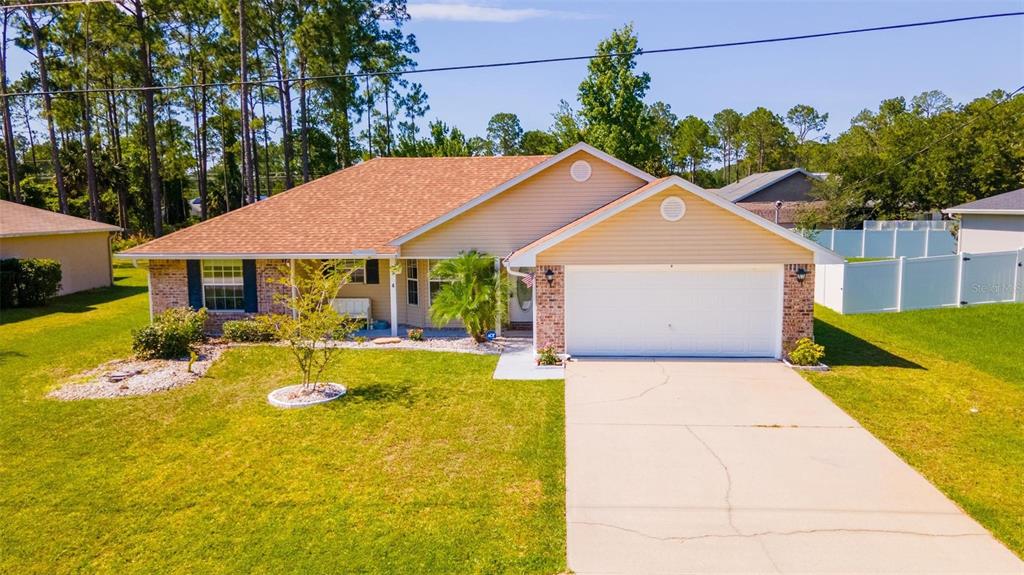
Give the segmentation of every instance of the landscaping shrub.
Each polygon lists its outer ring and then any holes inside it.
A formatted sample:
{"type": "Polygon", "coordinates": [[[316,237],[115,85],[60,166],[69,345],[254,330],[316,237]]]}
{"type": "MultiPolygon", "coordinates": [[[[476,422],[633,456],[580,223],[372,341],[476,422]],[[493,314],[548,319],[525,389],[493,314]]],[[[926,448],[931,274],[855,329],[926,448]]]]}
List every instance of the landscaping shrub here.
{"type": "Polygon", "coordinates": [[[269,317],[265,316],[259,316],[253,319],[227,321],[223,325],[223,335],[225,339],[235,342],[255,343],[264,342],[271,342],[277,340],[277,332],[276,327],[269,317]]]}
{"type": "Polygon", "coordinates": [[[147,242],[153,239],[153,238],[143,233],[136,233],[129,235],[119,233],[114,236],[111,243],[111,248],[113,253],[119,253],[147,242]]]}
{"type": "Polygon", "coordinates": [[[407,336],[409,340],[414,341],[424,341],[424,334],[423,329],[417,328],[411,328],[407,330],[407,336]]]}
{"type": "Polygon", "coordinates": [[[195,345],[206,339],[203,330],[207,315],[206,308],[195,311],[188,308],[172,308],[163,312],[156,317],[153,323],[140,329],[133,331],[133,352],[140,357],[146,359],[156,358],[169,359],[189,357],[195,345]]]}
{"type": "Polygon", "coordinates": [[[0,307],[33,307],[43,305],[59,292],[62,276],[60,262],[50,259],[10,259],[0,260],[0,307]]]}
{"type": "Polygon", "coordinates": [[[552,346],[546,346],[538,352],[537,364],[544,366],[552,366],[561,364],[561,359],[552,346]]]}
{"type": "Polygon", "coordinates": [[[801,338],[796,343],[795,347],[788,355],[789,360],[792,364],[802,366],[810,366],[819,365],[825,354],[825,350],[824,346],[817,344],[809,338],[801,338]]]}

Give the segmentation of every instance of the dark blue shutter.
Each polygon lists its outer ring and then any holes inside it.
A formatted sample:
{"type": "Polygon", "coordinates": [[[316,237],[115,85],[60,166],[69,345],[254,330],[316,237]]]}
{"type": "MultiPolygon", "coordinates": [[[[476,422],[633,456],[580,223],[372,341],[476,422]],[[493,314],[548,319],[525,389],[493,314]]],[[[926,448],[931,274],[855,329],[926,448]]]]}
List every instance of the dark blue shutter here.
{"type": "Polygon", "coordinates": [[[365,275],[365,284],[379,284],[379,260],[373,259],[366,260],[365,275]]]}
{"type": "Polygon", "coordinates": [[[256,265],[255,260],[242,260],[243,274],[244,311],[252,313],[258,312],[257,284],[256,265]]]}
{"type": "Polygon", "coordinates": [[[189,307],[195,309],[203,308],[202,272],[201,260],[187,260],[186,263],[189,307]]]}

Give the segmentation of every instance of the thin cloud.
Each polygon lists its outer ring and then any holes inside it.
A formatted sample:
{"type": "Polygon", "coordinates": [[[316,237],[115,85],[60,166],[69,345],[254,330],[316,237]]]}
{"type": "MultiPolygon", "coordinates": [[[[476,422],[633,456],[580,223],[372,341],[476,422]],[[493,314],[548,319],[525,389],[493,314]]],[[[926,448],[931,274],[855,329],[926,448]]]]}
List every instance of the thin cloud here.
{"type": "Polygon", "coordinates": [[[568,12],[529,8],[506,8],[459,3],[409,3],[406,10],[414,20],[427,20],[461,22],[515,23],[533,19],[549,18],[570,19],[582,19],[584,15],[568,12]]]}

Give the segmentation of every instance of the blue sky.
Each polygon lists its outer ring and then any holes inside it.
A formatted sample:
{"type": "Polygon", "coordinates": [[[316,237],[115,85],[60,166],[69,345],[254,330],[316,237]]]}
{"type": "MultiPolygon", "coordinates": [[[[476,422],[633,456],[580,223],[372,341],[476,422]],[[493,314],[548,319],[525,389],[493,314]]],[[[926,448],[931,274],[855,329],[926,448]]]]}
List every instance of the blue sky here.
{"type": "MultiPolygon", "coordinates": [[[[866,107],[875,108],[881,99],[939,89],[961,103],[998,88],[1012,89],[1024,83],[1024,17],[1011,18],[771,45],[639,57],[639,67],[653,76],[648,99],[666,101],[678,116],[692,114],[705,118],[728,106],[745,113],[761,104],[781,114],[796,103],[809,104],[830,115],[829,133],[836,135],[848,127],[850,118],[866,107]]],[[[807,33],[981,14],[1024,10],[1024,0],[982,1],[746,1],[693,2],[671,1],[601,1],[525,2],[509,0],[409,1],[412,18],[406,29],[415,34],[422,52],[416,56],[420,67],[426,67],[587,54],[614,28],[633,22],[642,48],[649,49],[807,33]]],[[[547,129],[560,98],[575,102],[576,88],[586,72],[585,61],[501,69],[435,73],[415,76],[429,94],[430,118],[440,118],[472,134],[482,134],[492,113],[516,112],[526,129],[547,129]]],[[[29,64],[28,55],[13,49],[12,78],[29,64]]]]}
{"type": "MultiPolygon", "coordinates": [[[[761,104],[783,115],[795,103],[809,104],[830,114],[829,132],[835,135],[848,128],[850,118],[866,107],[875,108],[882,98],[914,95],[930,89],[941,89],[956,101],[966,101],[996,88],[1013,89],[1024,83],[1024,17],[1002,19],[780,44],[639,57],[639,68],[652,74],[649,101],[665,100],[679,117],[690,114],[706,118],[728,106],[745,113],[761,104]]],[[[409,1],[413,18],[407,29],[416,35],[421,51],[417,58],[421,67],[590,53],[612,29],[632,21],[643,49],[650,49],[806,33],[980,14],[1024,10],[1024,0],[1005,1],[739,2],[627,2],[482,2],[467,1],[431,4],[409,1]]],[[[560,99],[575,100],[577,86],[586,73],[585,61],[492,70],[427,74],[418,77],[430,97],[431,115],[442,118],[473,134],[482,133],[490,116],[497,111],[518,113],[526,129],[547,128],[560,99]]]]}

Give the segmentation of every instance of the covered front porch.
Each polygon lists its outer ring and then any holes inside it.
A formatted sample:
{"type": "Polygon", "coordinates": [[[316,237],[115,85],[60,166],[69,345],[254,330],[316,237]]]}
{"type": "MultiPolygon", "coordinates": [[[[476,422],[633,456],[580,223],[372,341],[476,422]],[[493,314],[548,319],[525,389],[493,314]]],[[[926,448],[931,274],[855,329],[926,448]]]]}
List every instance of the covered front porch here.
{"type": "MultiPolygon", "coordinates": [[[[349,283],[342,287],[334,304],[336,309],[353,317],[361,317],[367,319],[367,328],[359,331],[355,335],[367,337],[404,336],[409,328],[422,328],[426,337],[456,337],[464,334],[461,324],[455,320],[442,328],[431,324],[429,312],[431,301],[444,284],[444,280],[431,276],[431,269],[441,258],[367,258],[365,267],[353,273],[349,283]]],[[[499,258],[495,258],[495,267],[501,273],[513,281],[506,320],[495,330],[498,335],[507,335],[511,332],[519,336],[532,337],[534,300],[533,289],[516,276],[510,276],[502,266],[499,258]]],[[[301,268],[300,260],[293,260],[293,266],[301,268]]]]}

